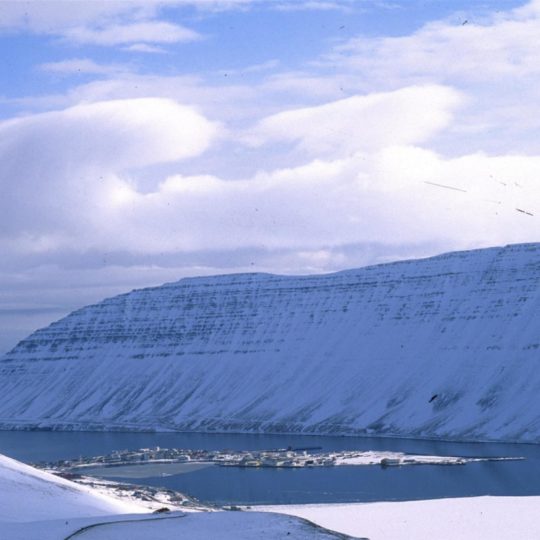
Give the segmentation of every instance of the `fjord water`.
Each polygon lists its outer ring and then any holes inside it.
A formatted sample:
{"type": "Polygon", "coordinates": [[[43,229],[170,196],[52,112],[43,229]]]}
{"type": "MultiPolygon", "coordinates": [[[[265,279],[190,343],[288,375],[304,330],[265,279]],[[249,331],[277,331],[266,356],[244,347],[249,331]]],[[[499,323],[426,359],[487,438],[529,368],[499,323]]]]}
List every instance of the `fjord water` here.
{"type": "MultiPolygon", "coordinates": [[[[270,504],[402,500],[488,495],[511,496],[540,495],[540,445],[487,443],[456,443],[407,439],[371,438],[316,436],[180,433],[62,432],[44,431],[27,432],[19,431],[0,431],[0,453],[29,463],[107,454],[115,450],[133,450],[146,447],[205,449],[261,450],[265,449],[321,447],[322,451],[353,450],[397,451],[419,454],[488,457],[525,457],[524,461],[503,461],[471,463],[463,466],[417,466],[382,468],[377,466],[312,468],[302,469],[244,468],[212,466],[187,473],[169,476],[132,479],[133,483],[165,487],[184,492],[206,502],[222,504],[270,504]]],[[[122,478],[123,483],[131,480],[122,478]]]]}

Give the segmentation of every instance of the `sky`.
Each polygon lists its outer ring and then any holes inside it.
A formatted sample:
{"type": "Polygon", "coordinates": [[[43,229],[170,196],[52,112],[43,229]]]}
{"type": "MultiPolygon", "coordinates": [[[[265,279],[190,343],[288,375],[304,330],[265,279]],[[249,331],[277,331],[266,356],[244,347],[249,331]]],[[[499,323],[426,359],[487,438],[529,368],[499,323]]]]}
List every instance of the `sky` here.
{"type": "Polygon", "coordinates": [[[0,1],[0,353],[8,350],[26,335],[80,307],[119,293],[193,276],[236,272],[321,273],[450,251],[540,241],[540,0],[210,0],[0,1]]]}

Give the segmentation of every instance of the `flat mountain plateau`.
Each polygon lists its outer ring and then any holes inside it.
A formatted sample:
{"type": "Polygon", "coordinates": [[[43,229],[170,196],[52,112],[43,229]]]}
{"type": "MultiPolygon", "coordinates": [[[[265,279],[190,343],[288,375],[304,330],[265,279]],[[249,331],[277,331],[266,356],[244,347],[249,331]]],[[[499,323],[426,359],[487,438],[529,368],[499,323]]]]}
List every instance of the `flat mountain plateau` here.
{"type": "Polygon", "coordinates": [[[159,287],[137,290],[83,308],[27,337],[0,360],[0,428],[11,429],[226,431],[398,436],[403,437],[540,442],[540,243],[444,254],[426,259],[397,262],[331,274],[295,277],[260,274],[243,274],[185,279],[159,287]]]}

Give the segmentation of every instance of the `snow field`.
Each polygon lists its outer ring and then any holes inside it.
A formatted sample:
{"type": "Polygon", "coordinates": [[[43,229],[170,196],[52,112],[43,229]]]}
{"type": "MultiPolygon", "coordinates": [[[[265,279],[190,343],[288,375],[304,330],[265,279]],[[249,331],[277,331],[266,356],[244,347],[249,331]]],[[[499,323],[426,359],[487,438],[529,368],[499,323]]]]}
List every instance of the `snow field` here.
{"type": "Polygon", "coordinates": [[[540,497],[474,497],[470,498],[444,499],[406,502],[389,502],[357,504],[292,505],[253,507],[256,511],[278,512],[302,517],[327,528],[354,536],[364,536],[373,540],[538,540],[540,536],[540,497]]]}

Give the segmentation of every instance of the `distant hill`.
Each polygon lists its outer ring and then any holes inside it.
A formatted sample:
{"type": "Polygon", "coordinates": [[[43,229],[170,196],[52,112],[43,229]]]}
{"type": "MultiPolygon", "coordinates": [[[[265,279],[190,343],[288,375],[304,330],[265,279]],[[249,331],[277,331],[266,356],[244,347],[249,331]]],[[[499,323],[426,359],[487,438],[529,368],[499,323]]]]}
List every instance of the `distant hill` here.
{"type": "Polygon", "coordinates": [[[133,291],[79,310],[28,337],[0,360],[0,425],[4,428],[103,429],[275,432],[378,435],[476,440],[540,441],[540,243],[444,254],[433,258],[392,263],[320,276],[289,277],[260,274],[244,274],[186,279],[159,287],[133,291]]]}

